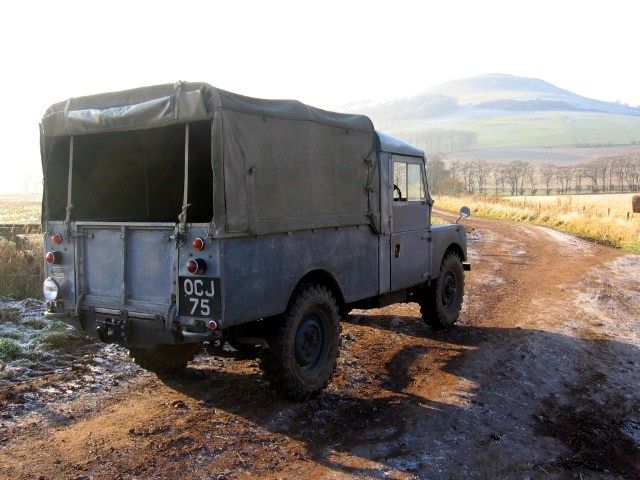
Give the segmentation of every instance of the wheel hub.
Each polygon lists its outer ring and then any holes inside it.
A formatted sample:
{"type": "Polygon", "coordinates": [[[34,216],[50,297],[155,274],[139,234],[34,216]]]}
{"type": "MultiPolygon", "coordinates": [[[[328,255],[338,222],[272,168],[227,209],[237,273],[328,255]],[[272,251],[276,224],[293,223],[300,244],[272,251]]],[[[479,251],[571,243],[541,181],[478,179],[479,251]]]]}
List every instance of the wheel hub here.
{"type": "Polygon", "coordinates": [[[295,355],[297,363],[302,370],[307,370],[311,369],[318,363],[324,346],[324,330],[322,322],[317,314],[310,314],[304,317],[297,330],[295,340],[295,355]]]}
{"type": "Polygon", "coordinates": [[[452,306],[455,300],[457,293],[457,287],[455,278],[452,272],[447,272],[443,278],[442,301],[444,308],[448,308],[452,306]]]}

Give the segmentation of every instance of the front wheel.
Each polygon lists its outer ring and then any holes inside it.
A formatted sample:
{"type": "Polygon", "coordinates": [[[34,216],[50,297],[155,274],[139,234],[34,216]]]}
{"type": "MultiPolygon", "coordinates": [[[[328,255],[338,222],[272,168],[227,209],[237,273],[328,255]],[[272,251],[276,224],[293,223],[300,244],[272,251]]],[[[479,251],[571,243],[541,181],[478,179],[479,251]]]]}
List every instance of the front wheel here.
{"type": "Polygon", "coordinates": [[[260,365],[272,387],[280,396],[299,401],[315,397],[327,386],[335,370],[340,341],[340,318],[336,299],[330,290],[324,286],[316,284],[307,284],[298,289],[286,312],[270,320],[275,323],[268,339],[269,349],[263,357],[260,365]]]}
{"type": "Polygon", "coordinates": [[[419,298],[420,309],[423,320],[434,329],[439,329],[451,327],[457,322],[461,310],[464,294],[464,274],[461,258],[456,254],[450,251],[443,259],[438,277],[430,287],[425,287],[419,298]]]}

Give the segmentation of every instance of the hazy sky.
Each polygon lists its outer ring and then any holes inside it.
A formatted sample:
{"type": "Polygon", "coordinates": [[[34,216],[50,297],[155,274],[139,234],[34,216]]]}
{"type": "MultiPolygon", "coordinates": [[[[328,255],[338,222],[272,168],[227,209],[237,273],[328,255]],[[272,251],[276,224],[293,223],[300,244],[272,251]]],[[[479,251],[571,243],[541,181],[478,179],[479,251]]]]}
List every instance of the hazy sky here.
{"type": "Polygon", "coordinates": [[[3,72],[0,82],[2,99],[0,161],[0,191],[22,190],[28,178],[37,184],[40,177],[38,122],[47,106],[69,97],[179,80],[202,81],[246,95],[271,98],[295,98],[326,109],[365,99],[380,100],[409,96],[429,86],[450,79],[495,72],[538,77],[585,96],[640,105],[640,66],[637,60],[639,3],[635,1],[485,1],[408,2],[397,0],[382,2],[316,1],[205,2],[173,1],[58,2],[4,2],[0,30],[3,72]]]}

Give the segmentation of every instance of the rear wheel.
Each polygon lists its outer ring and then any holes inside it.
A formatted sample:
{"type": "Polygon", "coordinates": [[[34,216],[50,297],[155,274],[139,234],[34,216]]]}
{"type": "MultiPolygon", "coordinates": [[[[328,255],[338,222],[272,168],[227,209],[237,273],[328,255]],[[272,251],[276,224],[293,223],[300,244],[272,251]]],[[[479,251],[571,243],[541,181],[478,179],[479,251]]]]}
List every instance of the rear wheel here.
{"type": "Polygon", "coordinates": [[[298,289],[286,312],[272,319],[274,325],[268,339],[269,349],[261,360],[261,367],[274,390],[281,396],[294,400],[306,400],[319,394],[327,385],[335,371],[340,341],[340,318],[336,300],[331,291],[323,285],[307,284],[298,289]]]}
{"type": "Polygon", "coordinates": [[[450,252],[443,259],[438,277],[430,287],[426,287],[419,297],[420,309],[423,320],[434,329],[448,328],[455,324],[459,317],[464,295],[464,274],[461,259],[457,254],[450,252]]]}
{"type": "Polygon", "coordinates": [[[201,344],[197,343],[173,345],[159,345],[151,349],[146,349],[133,347],[129,349],[129,354],[140,367],[158,374],[168,374],[178,372],[186,368],[188,362],[194,359],[195,355],[201,348],[201,344]]]}

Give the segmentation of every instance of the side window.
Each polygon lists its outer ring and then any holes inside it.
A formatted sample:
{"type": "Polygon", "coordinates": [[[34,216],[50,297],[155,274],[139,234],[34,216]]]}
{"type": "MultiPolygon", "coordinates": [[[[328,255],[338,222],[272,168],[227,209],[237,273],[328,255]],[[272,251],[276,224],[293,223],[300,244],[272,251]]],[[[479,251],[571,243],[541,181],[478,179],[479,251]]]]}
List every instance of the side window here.
{"type": "Polygon", "coordinates": [[[393,167],[394,188],[393,197],[394,201],[407,201],[407,164],[404,162],[399,162],[395,161],[393,167]]]}
{"type": "Polygon", "coordinates": [[[393,168],[393,175],[394,181],[393,190],[393,196],[394,202],[400,201],[403,202],[414,202],[425,201],[426,197],[423,180],[422,169],[421,164],[394,161],[393,168]]]}
{"type": "Polygon", "coordinates": [[[407,175],[407,197],[408,201],[425,201],[424,192],[422,178],[421,166],[418,164],[408,164],[407,175]]]}

